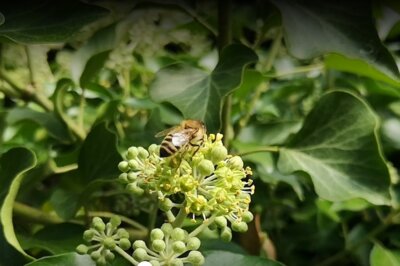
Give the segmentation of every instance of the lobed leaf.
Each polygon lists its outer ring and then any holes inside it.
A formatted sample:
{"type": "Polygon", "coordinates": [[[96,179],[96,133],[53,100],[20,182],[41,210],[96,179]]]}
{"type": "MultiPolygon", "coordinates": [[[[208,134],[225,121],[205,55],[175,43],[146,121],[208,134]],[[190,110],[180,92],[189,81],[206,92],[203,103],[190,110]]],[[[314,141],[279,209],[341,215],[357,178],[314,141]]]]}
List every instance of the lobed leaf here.
{"type": "Polygon", "coordinates": [[[336,1],[319,1],[315,0],[297,1],[282,0],[284,1],[273,0],[273,2],[281,11],[282,19],[287,47],[294,56],[303,59],[307,59],[326,54],[340,54],[328,57],[328,66],[351,72],[368,76],[393,83],[400,84],[399,71],[393,58],[389,51],[383,45],[380,40],[376,30],[372,15],[371,4],[367,1],[348,1],[344,0],[336,1]]]}
{"type": "Polygon", "coordinates": [[[333,201],[341,201],[356,198],[362,198],[376,205],[390,204],[389,189],[390,181],[388,169],[383,159],[377,133],[378,127],[378,119],[371,109],[363,100],[349,92],[341,91],[334,91],[324,95],[305,119],[303,126],[286,147],[281,149],[278,162],[278,168],[285,173],[291,173],[295,171],[303,171],[309,174],[313,182],[317,194],[322,198],[333,201]]]}
{"type": "Polygon", "coordinates": [[[400,250],[395,250],[397,251],[387,249],[378,244],[375,244],[371,252],[370,257],[370,262],[371,266],[395,266],[400,265],[400,250]]]}
{"type": "Polygon", "coordinates": [[[172,65],[161,70],[156,75],[155,81],[151,84],[150,91],[150,95],[153,100],[157,102],[168,102],[172,104],[182,112],[185,118],[197,119],[202,120],[206,123],[208,130],[212,132],[218,132],[221,126],[221,116],[223,101],[227,95],[234,91],[240,85],[242,78],[242,74],[245,66],[257,60],[256,54],[250,49],[242,45],[234,44],[225,48],[216,67],[210,74],[196,68],[187,65],[181,64],[172,65]]]}

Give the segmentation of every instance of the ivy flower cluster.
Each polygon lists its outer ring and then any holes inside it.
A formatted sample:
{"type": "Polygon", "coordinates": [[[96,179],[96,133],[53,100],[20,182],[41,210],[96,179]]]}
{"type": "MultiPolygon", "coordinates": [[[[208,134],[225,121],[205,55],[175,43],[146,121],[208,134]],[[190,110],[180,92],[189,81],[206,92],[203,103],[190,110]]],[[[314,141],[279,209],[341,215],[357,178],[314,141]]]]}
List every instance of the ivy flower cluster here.
{"type": "Polygon", "coordinates": [[[141,147],[132,147],[128,149],[125,160],[119,163],[119,168],[123,173],[118,177],[127,184],[127,189],[136,194],[141,194],[145,192],[157,194],[160,201],[160,208],[165,211],[170,222],[174,222],[177,217],[173,216],[172,208],[179,208],[185,218],[188,214],[194,219],[199,216],[206,220],[211,217],[225,217],[239,231],[245,231],[243,223],[251,221],[252,215],[248,210],[251,196],[254,192],[254,186],[252,180],[248,178],[252,173],[249,167],[244,168],[242,159],[238,156],[228,155],[227,151],[222,142],[223,134],[209,134],[201,147],[189,147],[184,151],[180,151],[175,155],[165,158],[160,158],[158,145],[151,145],[147,150],[141,147]],[[173,197],[177,194],[183,195],[183,197],[173,197]]]}
{"type": "Polygon", "coordinates": [[[192,265],[202,265],[204,262],[204,256],[197,250],[200,246],[201,242],[197,237],[190,236],[188,232],[180,228],[174,228],[170,223],[166,223],[161,226],[161,228],[152,229],[150,236],[150,249],[143,240],[138,240],[133,243],[134,252],[133,253],[133,258],[137,261],[141,262],[148,261],[152,266],[163,265],[182,265],[189,263],[192,265]]]}

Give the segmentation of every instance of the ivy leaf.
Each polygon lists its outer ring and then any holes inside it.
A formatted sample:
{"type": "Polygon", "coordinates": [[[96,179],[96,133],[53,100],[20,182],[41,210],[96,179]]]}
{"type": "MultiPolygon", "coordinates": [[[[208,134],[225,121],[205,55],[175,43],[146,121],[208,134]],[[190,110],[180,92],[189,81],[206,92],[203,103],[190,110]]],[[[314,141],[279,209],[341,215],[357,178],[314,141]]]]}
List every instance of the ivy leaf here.
{"type": "Polygon", "coordinates": [[[214,132],[218,131],[221,126],[221,116],[223,101],[225,97],[239,87],[242,80],[243,69],[246,65],[257,60],[256,54],[250,49],[242,45],[234,44],[225,48],[216,67],[211,73],[207,73],[199,69],[183,64],[178,64],[167,67],[158,72],[155,79],[150,88],[150,95],[153,100],[157,102],[168,102],[172,104],[180,110],[186,118],[203,120],[206,124],[209,131],[214,132]]]}
{"type": "Polygon", "coordinates": [[[22,246],[26,249],[40,248],[49,252],[52,254],[59,254],[74,251],[77,246],[82,243],[82,235],[86,227],[80,225],[65,223],[58,224],[48,225],[44,227],[37,232],[32,236],[18,235],[22,246]]]}
{"type": "Polygon", "coordinates": [[[88,86],[91,80],[98,72],[103,66],[105,62],[108,58],[109,53],[115,46],[116,42],[116,38],[115,25],[112,25],[100,30],[93,35],[89,40],[87,44],[80,48],[74,55],[72,59],[71,66],[71,70],[72,76],[75,82],[79,84],[84,88],[88,86]]]}
{"type": "Polygon", "coordinates": [[[55,2],[50,0],[33,0],[25,2],[23,6],[19,1],[4,1],[2,4],[2,13],[4,17],[4,22],[0,27],[0,37],[5,37],[16,42],[25,43],[50,43],[66,41],[71,35],[75,33],[83,26],[109,13],[107,10],[98,6],[88,5],[76,0],[68,1],[59,1],[55,2]]]}
{"type": "Polygon", "coordinates": [[[36,157],[31,151],[25,148],[13,148],[2,155],[0,159],[0,201],[1,205],[0,216],[0,220],[3,228],[4,237],[10,245],[26,257],[30,258],[30,255],[26,254],[20,245],[14,231],[13,220],[13,205],[25,173],[31,169],[36,165],[36,157]]]}
{"type": "Polygon", "coordinates": [[[95,126],[90,132],[83,143],[78,160],[78,170],[81,177],[81,181],[85,184],[97,179],[106,179],[115,178],[118,176],[119,172],[117,165],[122,159],[116,148],[117,140],[116,135],[109,131],[106,127],[104,123],[102,123],[95,126]]]}
{"type": "Polygon", "coordinates": [[[285,173],[291,173],[295,171],[304,171],[310,175],[317,193],[321,198],[333,201],[341,201],[356,198],[362,198],[376,205],[389,204],[389,186],[390,182],[388,169],[383,159],[377,134],[378,128],[378,119],[371,109],[363,100],[349,92],[341,91],[334,91],[324,95],[306,118],[302,128],[293,138],[286,147],[281,149],[278,162],[279,170],[285,173]]]}
{"type": "Polygon", "coordinates": [[[32,110],[28,108],[15,108],[10,110],[7,116],[7,123],[12,124],[24,120],[30,120],[41,126],[45,128],[50,136],[58,140],[63,143],[68,143],[71,141],[71,137],[68,132],[66,125],[57,118],[53,113],[44,113],[32,110]]]}
{"type": "Polygon", "coordinates": [[[393,251],[385,248],[378,244],[375,244],[371,252],[370,257],[370,262],[371,266],[395,266],[400,265],[400,250],[393,251]]]}
{"type": "Polygon", "coordinates": [[[339,69],[351,72],[381,79],[382,81],[389,80],[393,83],[399,83],[399,71],[393,58],[389,51],[384,47],[379,38],[373,20],[370,2],[366,1],[348,1],[344,0],[336,1],[329,1],[307,0],[305,1],[273,0],[273,2],[281,11],[286,43],[289,50],[294,56],[303,59],[308,59],[325,54],[332,53],[341,54],[341,65],[331,63],[327,66],[339,66],[339,69]],[[362,68],[359,67],[360,63],[355,64],[355,60],[358,62],[365,62],[362,68]],[[356,13],[352,12],[354,10],[358,11],[356,13]]]}
{"type": "Polygon", "coordinates": [[[234,253],[226,251],[208,251],[204,253],[205,257],[205,261],[204,266],[210,266],[214,265],[225,266],[245,266],[249,265],[258,266],[283,266],[283,264],[276,261],[271,260],[255,256],[251,256],[239,254],[234,253]]]}

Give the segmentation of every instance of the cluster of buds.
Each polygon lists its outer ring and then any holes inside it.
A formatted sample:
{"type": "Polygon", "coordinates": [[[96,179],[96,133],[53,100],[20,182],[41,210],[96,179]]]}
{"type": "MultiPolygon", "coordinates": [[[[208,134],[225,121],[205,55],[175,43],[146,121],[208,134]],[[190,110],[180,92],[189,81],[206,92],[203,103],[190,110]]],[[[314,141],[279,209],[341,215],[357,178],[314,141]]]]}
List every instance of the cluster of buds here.
{"type": "Polygon", "coordinates": [[[145,192],[156,193],[160,201],[160,208],[167,213],[169,220],[173,222],[172,208],[177,208],[193,218],[199,216],[206,220],[211,217],[224,216],[236,229],[239,223],[242,229],[237,231],[243,231],[243,222],[250,222],[248,209],[251,197],[254,192],[254,186],[248,176],[252,174],[250,168],[244,168],[242,159],[238,156],[229,156],[222,142],[222,134],[206,136],[203,145],[199,148],[190,146],[185,150],[167,158],[160,158],[158,145],[151,145],[147,150],[141,147],[132,147],[128,149],[125,160],[119,163],[119,169],[123,172],[119,178],[127,184],[127,188],[134,193],[141,194],[145,192]],[[172,197],[177,194],[183,195],[183,197],[172,197]],[[174,202],[177,198],[182,200],[174,202]]]}
{"type": "Polygon", "coordinates": [[[85,231],[83,235],[84,240],[90,244],[86,245],[82,244],[77,247],[77,252],[81,254],[89,254],[94,261],[95,261],[97,265],[105,265],[109,262],[113,260],[115,256],[114,252],[120,253],[124,253],[124,250],[128,250],[130,248],[131,244],[129,240],[129,234],[126,230],[122,228],[118,228],[121,223],[120,217],[114,215],[106,225],[100,217],[94,217],[93,219],[91,228],[85,231]]]}
{"type": "Polygon", "coordinates": [[[202,265],[204,262],[204,256],[197,250],[200,246],[200,240],[196,237],[191,237],[188,232],[180,228],[174,228],[170,223],[166,223],[161,226],[161,229],[156,228],[151,231],[150,238],[150,248],[148,248],[145,242],[141,240],[138,240],[133,243],[134,252],[133,253],[133,258],[137,261],[141,262],[148,261],[152,266],[163,265],[182,265],[189,263],[192,265],[202,265]]]}

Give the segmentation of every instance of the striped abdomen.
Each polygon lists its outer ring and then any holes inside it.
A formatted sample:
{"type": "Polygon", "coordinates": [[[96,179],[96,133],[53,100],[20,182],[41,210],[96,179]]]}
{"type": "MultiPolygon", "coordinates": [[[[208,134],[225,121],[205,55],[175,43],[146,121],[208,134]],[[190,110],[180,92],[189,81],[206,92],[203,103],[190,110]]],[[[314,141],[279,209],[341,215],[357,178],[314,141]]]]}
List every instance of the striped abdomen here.
{"type": "Polygon", "coordinates": [[[169,133],[164,139],[161,144],[160,151],[160,157],[168,157],[174,154],[186,144],[188,143],[189,139],[187,135],[180,133],[169,133]]]}

